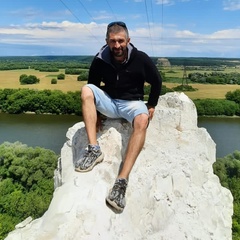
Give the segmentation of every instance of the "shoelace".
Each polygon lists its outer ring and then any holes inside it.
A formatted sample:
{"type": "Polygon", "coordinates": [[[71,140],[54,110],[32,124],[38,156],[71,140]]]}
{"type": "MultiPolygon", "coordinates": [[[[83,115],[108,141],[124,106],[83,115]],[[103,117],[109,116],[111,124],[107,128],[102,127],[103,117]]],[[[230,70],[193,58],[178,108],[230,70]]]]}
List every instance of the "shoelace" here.
{"type": "Polygon", "coordinates": [[[113,190],[116,191],[120,192],[120,194],[122,194],[124,198],[125,195],[127,184],[124,180],[117,180],[115,184],[114,185],[113,190]]]}

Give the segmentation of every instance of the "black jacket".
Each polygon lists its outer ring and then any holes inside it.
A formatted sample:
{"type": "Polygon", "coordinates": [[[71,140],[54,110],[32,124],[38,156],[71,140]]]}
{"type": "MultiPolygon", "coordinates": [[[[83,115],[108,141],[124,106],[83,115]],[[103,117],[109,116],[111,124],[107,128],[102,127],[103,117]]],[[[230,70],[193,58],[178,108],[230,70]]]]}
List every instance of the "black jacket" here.
{"type": "Polygon", "coordinates": [[[110,97],[114,99],[133,100],[143,100],[144,94],[144,82],[151,84],[151,90],[149,96],[148,104],[151,106],[156,106],[158,101],[159,96],[161,91],[162,81],[161,77],[156,67],[148,55],[138,50],[132,44],[128,44],[128,60],[123,64],[115,64],[113,59],[109,48],[106,44],[95,57],[90,67],[88,83],[90,83],[102,88],[110,97]],[[101,81],[105,85],[101,86],[101,81]]]}

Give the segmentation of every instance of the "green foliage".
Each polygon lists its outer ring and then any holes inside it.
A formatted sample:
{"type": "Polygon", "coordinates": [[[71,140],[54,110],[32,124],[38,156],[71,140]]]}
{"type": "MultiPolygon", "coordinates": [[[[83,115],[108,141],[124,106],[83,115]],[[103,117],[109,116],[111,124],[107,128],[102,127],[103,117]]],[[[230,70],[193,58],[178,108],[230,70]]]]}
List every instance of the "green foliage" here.
{"type": "Polygon", "coordinates": [[[87,65],[82,65],[82,68],[78,69],[80,68],[69,68],[65,69],[65,74],[79,75],[80,73],[80,75],[85,72],[88,72],[89,66],[87,65]]]}
{"type": "Polygon", "coordinates": [[[227,100],[223,100],[217,99],[218,100],[212,99],[196,99],[198,100],[194,100],[197,110],[199,116],[204,116],[202,115],[211,116],[223,115],[230,116],[237,115],[239,111],[239,105],[236,103],[232,101],[227,100]]]}
{"type": "Polygon", "coordinates": [[[14,229],[15,225],[19,223],[19,219],[10,215],[6,214],[1,214],[0,212],[0,238],[1,240],[5,238],[7,236],[7,232],[8,233],[14,229]]]}
{"type": "Polygon", "coordinates": [[[230,154],[223,158],[218,158],[216,162],[213,165],[214,172],[219,178],[222,185],[230,190],[233,196],[234,202],[234,211],[232,225],[233,236],[233,240],[237,240],[240,239],[240,183],[239,185],[240,179],[240,151],[236,151],[232,154],[230,154]]]}
{"type": "Polygon", "coordinates": [[[52,90],[41,90],[19,89],[11,90],[7,89],[1,90],[0,88],[0,110],[7,113],[16,114],[23,113],[28,111],[37,113],[38,114],[44,113],[59,114],[73,114],[80,115],[81,107],[80,97],[80,92],[72,92],[64,93],[58,90],[50,91],[52,90]]]}
{"type": "Polygon", "coordinates": [[[40,81],[37,77],[33,75],[29,75],[29,76],[25,74],[22,74],[19,78],[19,80],[22,85],[27,84],[35,84],[40,82],[40,81]]]}
{"type": "Polygon", "coordinates": [[[174,91],[184,91],[182,92],[191,91],[195,91],[198,89],[191,87],[193,86],[187,85],[180,85],[178,86],[173,88],[174,91]]]}
{"type": "Polygon", "coordinates": [[[216,71],[208,73],[207,72],[203,73],[196,72],[188,74],[188,78],[193,82],[200,83],[219,84],[240,84],[240,73],[235,72],[229,73],[214,72],[216,71]]]}
{"type": "Polygon", "coordinates": [[[238,89],[232,92],[227,92],[226,97],[227,100],[233,101],[239,104],[240,104],[240,89],[238,89]]]}
{"type": "Polygon", "coordinates": [[[0,70],[5,70],[26,69],[33,69],[41,71],[50,72],[57,72],[60,70],[58,69],[74,68],[89,69],[90,64],[93,58],[93,56],[32,56],[34,57],[29,56],[25,57],[18,56],[16,57],[0,57],[0,70]]]}
{"type": "Polygon", "coordinates": [[[221,68],[226,67],[224,66],[234,67],[238,64],[239,60],[238,58],[231,58],[233,59],[227,58],[215,58],[197,57],[168,57],[169,62],[170,60],[171,65],[186,66],[191,66],[194,68],[196,68],[196,66],[200,67],[204,67],[221,68]]]}
{"type": "Polygon", "coordinates": [[[79,81],[87,81],[88,79],[89,71],[85,70],[81,70],[77,79],[79,81]]]}
{"type": "Polygon", "coordinates": [[[62,73],[58,75],[57,78],[59,80],[64,80],[65,78],[65,74],[62,73]]]}
{"type": "Polygon", "coordinates": [[[20,142],[12,143],[6,142],[0,145],[0,174],[1,178],[0,185],[0,239],[2,239],[8,232],[12,230],[17,223],[22,221],[29,216],[36,218],[40,217],[47,209],[51,201],[54,188],[53,177],[57,164],[57,160],[58,156],[52,151],[38,147],[32,148],[22,144],[20,142]]]}
{"type": "Polygon", "coordinates": [[[212,116],[215,115],[220,115],[233,116],[235,115],[240,116],[240,90],[238,89],[232,92],[228,92],[226,95],[226,100],[204,99],[198,100],[200,99],[194,100],[195,104],[197,108],[198,114],[199,116],[206,115],[212,116]]]}
{"type": "Polygon", "coordinates": [[[54,78],[51,80],[51,84],[57,84],[57,80],[58,79],[54,78]]]}

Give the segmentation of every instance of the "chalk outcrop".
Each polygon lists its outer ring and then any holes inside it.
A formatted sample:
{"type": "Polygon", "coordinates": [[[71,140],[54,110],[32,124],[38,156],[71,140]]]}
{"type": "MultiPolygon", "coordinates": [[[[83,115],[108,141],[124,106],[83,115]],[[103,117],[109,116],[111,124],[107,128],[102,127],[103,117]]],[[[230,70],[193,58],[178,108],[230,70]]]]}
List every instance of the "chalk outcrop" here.
{"type": "Polygon", "coordinates": [[[231,193],[220,185],[218,177],[213,174],[212,165],[216,158],[216,149],[215,144],[210,136],[204,128],[198,128],[196,108],[192,101],[183,93],[170,93],[160,97],[154,117],[149,126],[145,145],[135,164],[130,177],[126,196],[127,204],[123,214],[116,214],[106,206],[105,198],[117,175],[131,130],[130,124],[122,120],[106,120],[103,130],[98,136],[98,141],[105,155],[104,161],[88,173],[78,173],[74,171],[73,164],[82,155],[87,143],[87,136],[82,122],[76,124],[68,130],[67,135],[68,140],[64,145],[61,152],[61,159],[55,175],[55,182],[58,187],[55,189],[54,196],[47,212],[40,218],[29,223],[28,220],[25,227],[19,228],[9,234],[6,240],[157,240],[230,240],[233,209],[233,201],[231,193]]]}

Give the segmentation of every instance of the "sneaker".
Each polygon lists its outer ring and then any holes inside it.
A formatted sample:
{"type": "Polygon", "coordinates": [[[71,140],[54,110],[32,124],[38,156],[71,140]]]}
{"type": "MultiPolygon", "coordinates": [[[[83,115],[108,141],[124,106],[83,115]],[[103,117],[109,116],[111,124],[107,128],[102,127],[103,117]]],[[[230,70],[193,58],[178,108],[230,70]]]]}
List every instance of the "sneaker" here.
{"type": "Polygon", "coordinates": [[[118,179],[116,180],[114,185],[106,199],[107,204],[108,204],[114,209],[118,212],[122,212],[126,204],[125,199],[125,194],[127,186],[127,180],[122,178],[123,179],[118,179]]]}
{"type": "Polygon", "coordinates": [[[98,147],[92,145],[88,145],[88,147],[83,157],[84,158],[82,158],[76,162],[75,166],[75,170],[79,172],[86,172],[92,170],[95,165],[103,161],[104,156],[105,155],[101,152],[100,147],[96,146],[98,147]]]}

